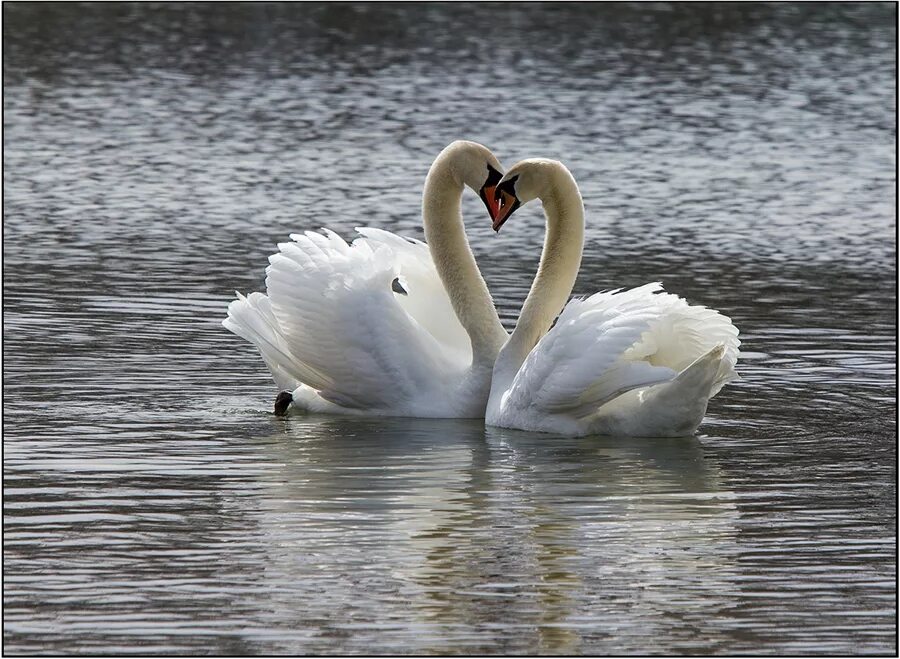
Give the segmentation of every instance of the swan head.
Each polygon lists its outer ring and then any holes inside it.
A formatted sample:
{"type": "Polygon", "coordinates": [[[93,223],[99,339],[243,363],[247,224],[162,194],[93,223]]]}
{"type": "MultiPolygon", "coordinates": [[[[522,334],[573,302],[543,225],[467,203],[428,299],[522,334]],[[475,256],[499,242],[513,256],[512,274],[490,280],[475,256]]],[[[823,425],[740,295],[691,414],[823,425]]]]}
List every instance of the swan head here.
{"type": "Polygon", "coordinates": [[[496,186],[503,174],[503,167],[491,151],[486,147],[478,143],[464,140],[457,140],[446,147],[439,158],[448,162],[452,172],[457,181],[477,192],[493,219],[498,208],[495,192],[496,186]]]}
{"type": "Polygon", "coordinates": [[[527,159],[516,163],[501,179],[496,186],[495,190],[496,204],[496,212],[491,214],[494,230],[498,231],[510,216],[522,205],[536,198],[542,198],[546,193],[551,180],[554,165],[562,165],[556,161],[541,159],[527,159]]]}

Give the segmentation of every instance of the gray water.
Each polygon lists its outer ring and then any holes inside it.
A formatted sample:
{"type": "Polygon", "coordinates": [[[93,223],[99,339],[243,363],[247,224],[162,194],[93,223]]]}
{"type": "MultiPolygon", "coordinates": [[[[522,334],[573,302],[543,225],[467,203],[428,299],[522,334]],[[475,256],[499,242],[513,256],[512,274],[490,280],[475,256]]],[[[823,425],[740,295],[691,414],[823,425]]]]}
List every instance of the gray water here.
{"type": "MultiPolygon", "coordinates": [[[[6,653],[620,653],[896,653],[896,6],[888,4],[670,5],[68,5],[4,3],[4,648],[6,653]],[[267,257],[290,232],[328,226],[348,238],[359,224],[420,236],[420,193],[427,167],[442,147],[459,137],[486,143],[507,166],[526,156],[554,157],[567,163],[582,187],[588,218],[585,261],[575,289],[579,294],[661,280],[668,290],[732,316],[743,341],[738,381],[714,399],[697,436],[673,440],[562,437],[487,429],[473,421],[272,416],[275,387],[255,349],[219,326],[234,291],[260,290],[267,257]]],[[[538,205],[525,206],[496,237],[477,197],[464,200],[470,238],[505,321],[511,328],[534,272],[544,230],[538,205]]]]}

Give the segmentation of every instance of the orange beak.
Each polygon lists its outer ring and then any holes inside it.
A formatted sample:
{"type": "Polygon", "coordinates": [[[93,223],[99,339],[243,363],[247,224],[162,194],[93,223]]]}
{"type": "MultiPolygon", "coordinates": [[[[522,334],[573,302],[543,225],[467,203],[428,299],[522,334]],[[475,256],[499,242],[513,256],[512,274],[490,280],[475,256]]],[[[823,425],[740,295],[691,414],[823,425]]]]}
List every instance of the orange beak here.
{"type": "Polygon", "coordinates": [[[487,209],[492,220],[493,221],[499,210],[499,201],[496,196],[496,185],[486,185],[481,189],[481,193],[480,195],[487,209]]]}
{"type": "Polygon", "coordinates": [[[492,215],[492,227],[497,233],[505,222],[520,205],[520,202],[516,196],[504,190],[500,190],[497,202],[498,208],[496,213],[492,215]]]}
{"type": "Polygon", "coordinates": [[[489,164],[487,166],[487,177],[483,185],[479,191],[479,195],[486,207],[492,220],[493,221],[499,209],[496,188],[503,175],[497,170],[489,164]]]}

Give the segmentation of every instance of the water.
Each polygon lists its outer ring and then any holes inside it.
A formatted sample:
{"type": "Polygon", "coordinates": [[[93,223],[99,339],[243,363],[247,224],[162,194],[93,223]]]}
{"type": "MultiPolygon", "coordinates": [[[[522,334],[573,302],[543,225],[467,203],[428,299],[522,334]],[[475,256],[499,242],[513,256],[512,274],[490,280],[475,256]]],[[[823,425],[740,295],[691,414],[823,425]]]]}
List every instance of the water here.
{"type": "MultiPolygon", "coordinates": [[[[896,653],[896,191],[896,8],[892,5],[378,5],[4,5],[4,640],[6,653],[753,653],[896,653]],[[420,237],[419,196],[428,165],[441,148],[457,137],[485,142],[507,166],[526,156],[564,159],[581,184],[588,215],[587,247],[576,293],[662,280],[668,290],[724,311],[742,330],[741,380],[715,398],[697,436],[678,440],[574,439],[482,428],[478,422],[401,419],[275,418],[269,413],[276,390],[255,350],[219,326],[232,292],[260,289],[266,257],[289,232],[326,225],[349,237],[354,226],[368,224],[420,237]]],[[[477,197],[465,196],[470,238],[506,322],[512,324],[535,269],[543,231],[538,207],[529,204],[495,237],[477,197]]]]}

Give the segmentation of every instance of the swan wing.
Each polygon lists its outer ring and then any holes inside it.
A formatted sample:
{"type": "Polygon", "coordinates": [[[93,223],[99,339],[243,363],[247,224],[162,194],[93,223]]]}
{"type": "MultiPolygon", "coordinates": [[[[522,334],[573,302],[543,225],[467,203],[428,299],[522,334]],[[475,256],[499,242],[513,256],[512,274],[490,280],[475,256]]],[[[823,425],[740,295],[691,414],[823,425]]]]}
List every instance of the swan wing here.
{"type": "Polygon", "coordinates": [[[646,304],[644,292],[636,289],[625,293],[609,292],[596,294],[586,299],[573,299],[566,306],[552,329],[542,338],[524,361],[511,386],[506,405],[521,409],[536,408],[548,414],[571,412],[586,407],[595,408],[607,400],[633,388],[671,379],[676,374],[670,369],[645,363],[630,364],[620,362],[623,353],[638,342],[659,315],[655,306],[646,304]]]}
{"type": "Polygon", "coordinates": [[[662,292],[660,283],[651,283],[634,289],[599,293],[588,298],[571,300],[551,330],[543,337],[527,357],[512,383],[505,405],[517,409],[536,408],[546,414],[564,413],[576,417],[588,416],[606,403],[631,390],[670,381],[695,360],[719,344],[726,346],[715,393],[732,374],[737,355],[737,331],[726,317],[704,307],[690,307],[683,299],[662,292]]]}
{"type": "Polygon", "coordinates": [[[442,383],[447,376],[468,367],[464,350],[451,328],[436,336],[427,327],[459,325],[442,286],[437,291],[434,282],[440,283],[426,246],[386,232],[367,230],[351,245],[327,228],[323,233],[291,234],[292,242],[278,244],[279,252],[270,257],[266,280],[268,305],[280,349],[290,352],[293,375],[328,401],[350,408],[392,408],[442,383]],[[405,298],[414,298],[412,305],[405,298]]]}
{"type": "Polygon", "coordinates": [[[294,358],[283,336],[279,325],[273,314],[269,297],[256,291],[247,297],[236,291],[237,299],[229,304],[228,315],[222,322],[223,326],[255,345],[269,369],[279,389],[293,391],[303,382],[320,377],[307,369],[306,365],[294,358]]]}
{"type": "Polygon", "coordinates": [[[405,237],[380,229],[368,227],[359,227],[355,230],[363,237],[354,240],[354,245],[366,243],[373,251],[385,246],[390,252],[398,271],[398,284],[407,294],[394,297],[396,302],[425,330],[438,341],[442,348],[453,355],[459,361],[470,363],[472,354],[469,337],[456,315],[444,286],[436,270],[429,247],[422,241],[405,237]]]}
{"type": "Polygon", "coordinates": [[[654,323],[640,341],[623,355],[623,359],[629,361],[645,361],[653,365],[664,365],[680,373],[717,346],[723,346],[723,354],[711,386],[710,397],[714,396],[726,383],[738,378],[735,368],[739,355],[739,331],[728,317],[713,309],[698,305],[689,305],[686,300],[676,295],[663,292],[661,285],[655,284],[657,292],[650,298],[660,312],[658,321],[654,323]]]}

